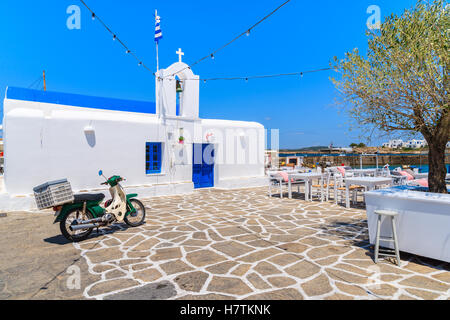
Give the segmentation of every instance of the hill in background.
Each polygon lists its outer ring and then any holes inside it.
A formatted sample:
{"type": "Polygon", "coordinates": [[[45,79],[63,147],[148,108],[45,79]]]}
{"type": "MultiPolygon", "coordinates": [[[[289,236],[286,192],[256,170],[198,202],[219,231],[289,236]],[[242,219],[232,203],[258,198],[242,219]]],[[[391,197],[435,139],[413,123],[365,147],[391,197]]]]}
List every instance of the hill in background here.
{"type": "Polygon", "coordinates": [[[318,151],[326,149],[330,149],[329,148],[328,146],[311,146],[313,147],[309,147],[298,149],[280,149],[280,152],[297,152],[314,151],[318,151]]]}

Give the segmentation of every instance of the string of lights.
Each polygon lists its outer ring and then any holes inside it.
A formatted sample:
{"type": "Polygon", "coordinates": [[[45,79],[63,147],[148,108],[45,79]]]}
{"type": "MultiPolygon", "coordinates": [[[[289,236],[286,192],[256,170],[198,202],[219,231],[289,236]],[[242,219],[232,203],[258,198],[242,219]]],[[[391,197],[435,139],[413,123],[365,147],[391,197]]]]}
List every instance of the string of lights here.
{"type": "MultiPolygon", "coordinates": [[[[274,10],[263,18],[240,34],[227,43],[222,46],[211,53],[198,60],[186,67],[177,72],[178,73],[191,68],[201,62],[209,58],[214,59],[216,54],[220,51],[224,49],[236,41],[240,38],[245,35],[249,36],[252,30],[273,15],[279,10],[290,2],[292,0],[288,0],[279,6],[274,10]]],[[[175,73],[167,77],[173,77],[176,73],[175,73]]]]}
{"type": "MultiPolygon", "coordinates": [[[[171,78],[168,80],[174,80],[172,77],[181,72],[203,61],[208,58],[214,59],[216,53],[224,49],[240,38],[245,35],[249,36],[252,30],[273,15],[283,7],[288,4],[291,0],[286,1],[256,23],[224,45],[214,51],[206,56],[200,59],[183,69],[182,69],[171,75],[158,79],[162,80],[167,78],[171,78]]],[[[198,79],[186,79],[183,81],[202,81],[206,83],[208,81],[220,81],[243,80],[247,81],[253,79],[275,78],[278,77],[294,76],[303,77],[304,74],[326,71],[334,68],[321,68],[323,69],[310,70],[301,72],[285,73],[262,75],[249,76],[229,77],[221,77],[198,79]]],[[[126,53],[131,55],[138,63],[138,65],[143,67],[155,76],[155,73],[132,51],[129,48],[105,22],[88,6],[84,0],[79,0],[90,12],[93,20],[98,20],[102,25],[111,35],[113,40],[118,42],[125,50],[126,53]]],[[[32,84],[33,86],[36,81],[32,84]]]]}
{"type": "MultiPolygon", "coordinates": [[[[275,74],[261,75],[250,76],[228,77],[207,78],[201,79],[186,79],[182,81],[201,81],[205,82],[209,81],[232,80],[243,80],[247,81],[253,79],[257,79],[272,78],[281,77],[292,76],[303,77],[303,75],[311,73],[321,72],[335,69],[330,67],[328,68],[324,68],[320,69],[310,70],[300,72],[286,73],[275,74]]],[[[169,79],[172,80],[176,80],[174,79],[169,79]]]]}
{"type": "Polygon", "coordinates": [[[95,12],[86,4],[84,0],[80,0],[81,3],[88,9],[91,14],[93,20],[98,20],[103,26],[111,35],[113,40],[118,42],[125,50],[126,54],[128,54],[132,56],[137,62],[138,60],[138,65],[143,67],[154,75],[156,74],[132,51],[129,48],[122,40],[120,40],[116,33],[113,32],[111,28],[110,29],[99,16],[95,14],[95,12]]]}

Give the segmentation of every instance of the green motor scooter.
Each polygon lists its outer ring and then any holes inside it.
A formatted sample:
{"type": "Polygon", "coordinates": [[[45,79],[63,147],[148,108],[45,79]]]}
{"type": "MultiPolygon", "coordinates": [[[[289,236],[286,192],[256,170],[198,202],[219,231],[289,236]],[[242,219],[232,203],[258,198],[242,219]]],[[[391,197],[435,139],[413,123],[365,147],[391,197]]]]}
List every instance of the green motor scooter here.
{"type": "MultiPolygon", "coordinates": [[[[136,199],[137,194],[125,194],[123,187],[119,183],[126,180],[118,175],[106,179],[101,185],[108,185],[112,198],[106,202],[103,209],[101,203],[105,197],[103,193],[95,194],[82,194],[74,195],[74,202],[53,208],[56,218],[54,223],[60,223],[60,229],[64,237],[70,241],[75,242],[79,242],[87,239],[94,229],[105,227],[117,222],[124,222],[131,227],[136,227],[142,225],[145,220],[146,212],[145,207],[142,202],[136,199]]],[[[104,177],[103,173],[100,169],[99,175],[104,177]]]]}

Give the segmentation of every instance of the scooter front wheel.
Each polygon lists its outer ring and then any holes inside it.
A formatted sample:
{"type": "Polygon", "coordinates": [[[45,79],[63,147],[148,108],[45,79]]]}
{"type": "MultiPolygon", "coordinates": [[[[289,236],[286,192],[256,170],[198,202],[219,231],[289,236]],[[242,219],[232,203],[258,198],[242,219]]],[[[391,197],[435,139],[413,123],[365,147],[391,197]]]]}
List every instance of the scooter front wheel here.
{"type": "Polygon", "coordinates": [[[130,202],[133,207],[135,210],[135,212],[128,215],[123,219],[126,223],[126,224],[132,227],[137,227],[143,224],[145,220],[146,214],[146,210],[144,204],[140,201],[136,199],[131,199],[130,202]]]}

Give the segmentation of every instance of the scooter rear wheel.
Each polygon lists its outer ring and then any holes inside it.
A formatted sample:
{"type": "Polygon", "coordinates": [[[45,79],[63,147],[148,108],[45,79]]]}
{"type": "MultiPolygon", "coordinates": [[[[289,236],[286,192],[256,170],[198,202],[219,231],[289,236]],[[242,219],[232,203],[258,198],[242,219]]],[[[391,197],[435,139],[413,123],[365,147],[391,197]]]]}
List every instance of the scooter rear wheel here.
{"type": "Polygon", "coordinates": [[[136,199],[131,199],[130,201],[136,212],[129,215],[124,218],[124,220],[126,224],[132,227],[137,227],[141,225],[145,222],[146,212],[146,210],[144,204],[140,201],[136,199]]]}
{"type": "MultiPolygon", "coordinates": [[[[89,237],[93,230],[92,228],[87,230],[75,231],[70,230],[70,227],[74,220],[82,217],[82,209],[76,208],[68,212],[68,214],[61,220],[60,224],[60,228],[61,232],[66,239],[72,242],[78,242],[86,240],[89,237]]],[[[87,210],[86,215],[86,219],[93,219],[92,214],[87,210]]]]}

